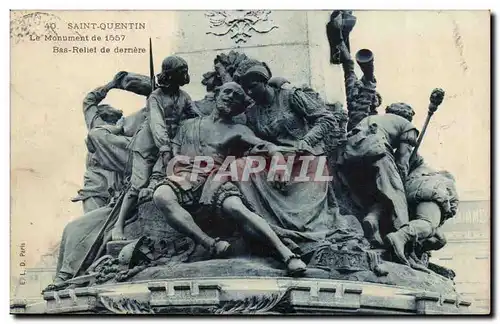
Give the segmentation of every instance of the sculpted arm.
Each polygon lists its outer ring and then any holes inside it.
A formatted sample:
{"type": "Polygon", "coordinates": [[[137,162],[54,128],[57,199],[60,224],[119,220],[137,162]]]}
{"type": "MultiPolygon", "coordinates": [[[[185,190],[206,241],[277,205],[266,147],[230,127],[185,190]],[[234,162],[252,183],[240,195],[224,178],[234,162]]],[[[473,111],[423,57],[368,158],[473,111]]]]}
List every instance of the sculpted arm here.
{"type": "Polygon", "coordinates": [[[113,87],[113,83],[111,82],[103,86],[98,87],[93,90],[86,95],[83,101],[83,111],[86,125],[88,130],[96,126],[100,125],[105,124],[103,120],[99,117],[98,105],[105,99],[107,94],[113,87]]]}
{"type": "Polygon", "coordinates": [[[346,95],[346,100],[348,104],[352,99],[353,90],[358,79],[355,73],[355,65],[350,53],[346,47],[343,45],[341,49],[342,53],[342,66],[344,73],[344,80],[346,95]]]}
{"type": "Polygon", "coordinates": [[[201,115],[197,112],[198,110],[195,106],[195,105],[188,93],[184,92],[183,93],[185,96],[185,104],[183,112],[183,120],[188,119],[194,118],[199,116],[201,115]]]}
{"type": "Polygon", "coordinates": [[[301,115],[305,118],[311,128],[305,136],[304,136],[302,140],[312,147],[313,147],[320,143],[326,136],[330,130],[334,129],[335,125],[335,119],[333,115],[326,107],[323,103],[308,96],[302,91],[296,90],[291,97],[291,106],[301,115]]]}
{"type": "Polygon", "coordinates": [[[408,175],[409,171],[410,156],[411,156],[414,147],[418,136],[418,131],[415,129],[411,129],[403,134],[398,148],[396,152],[396,163],[403,179],[402,180],[404,181],[408,175]]]}
{"type": "Polygon", "coordinates": [[[374,113],[374,109],[380,104],[380,99],[377,95],[376,88],[377,84],[373,73],[363,76],[360,81],[354,71],[355,64],[350,52],[344,44],[340,44],[342,64],[344,72],[344,80],[346,92],[346,100],[349,118],[348,130],[352,129],[360,121],[364,118],[374,113]]]}
{"type": "Polygon", "coordinates": [[[153,139],[155,144],[159,149],[160,153],[167,152],[171,152],[171,140],[168,133],[164,115],[164,111],[156,95],[154,93],[147,99],[147,105],[150,116],[150,126],[152,134],[153,139]]]}
{"type": "Polygon", "coordinates": [[[401,143],[399,148],[398,151],[399,158],[397,162],[398,167],[401,173],[404,182],[404,180],[408,176],[409,164],[409,159],[411,155],[412,149],[413,148],[410,144],[406,143],[401,143]]]}

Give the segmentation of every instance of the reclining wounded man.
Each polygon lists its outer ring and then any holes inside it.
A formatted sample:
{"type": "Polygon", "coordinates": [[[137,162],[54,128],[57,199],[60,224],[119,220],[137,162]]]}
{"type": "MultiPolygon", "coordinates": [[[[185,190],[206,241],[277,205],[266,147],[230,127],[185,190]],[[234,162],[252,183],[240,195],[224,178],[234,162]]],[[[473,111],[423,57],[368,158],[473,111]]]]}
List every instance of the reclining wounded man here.
{"type": "Polygon", "coordinates": [[[285,245],[265,220],[250,210],[244,202],[244,198],[235,184],[227,178],[223,179],[217,171],[224,167],[223,162],[230,153],[231,148],[240,147],[253,147],[252,153],[266,151],[269,157],[279,157],[279,150],[289,151],[289,148],[283,148],[257,138],[247,126],[233,123],[232,117],[245,111],[248,102],[243,90],[237,83],[230,82],[223,85],[217,90],[216,109],[208,116],[191,119],[184,121],[172,143],[175,157],[169,164],[165,178],[153,185],[153,200],[158,209],[164,214],[169,225],[179,232],[186,235],[205,248],[215,257],[223,257],[230,245],[227,241],[211,237],[196,223],[194,217],[186,210],[195,203],[215,212],[210,217],[226,217],[232,219],[248,234],[265,241],[271,245],[284,263],[290,275],[301,275],[306,269],[305,263],[285,245]],[[213,157],[213,168],[201,167],[197,157],[213,157]]]}

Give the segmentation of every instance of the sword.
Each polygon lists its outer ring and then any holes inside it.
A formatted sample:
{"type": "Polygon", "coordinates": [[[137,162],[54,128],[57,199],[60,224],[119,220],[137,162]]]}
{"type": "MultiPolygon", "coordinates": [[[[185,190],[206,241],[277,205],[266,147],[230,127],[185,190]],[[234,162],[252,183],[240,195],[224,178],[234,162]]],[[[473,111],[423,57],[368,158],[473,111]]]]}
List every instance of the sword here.
{"type": "Polygon", "coordinates": [[[151,91],[153,92],[156,88],[155,76],[154,71],[153,50],[152,52],[152,41],[150,37],[149,39],[149,61],[150,61],[149,65],[151,84],[151,91]]]}
{"type": "Polygon", "coordinates": [[[440,89],[441,88],[437,88],[432,91],[430,98],[430,101],[428,109],[428,113],[423,127],[421,132],[418,138],[417,143],[413,150],[409,160],[410,162],[414,159],[421,144],[431,118],[436,111],[437,111],[438,107],[442,102],[445,94],[444,90],[440,89]]]}

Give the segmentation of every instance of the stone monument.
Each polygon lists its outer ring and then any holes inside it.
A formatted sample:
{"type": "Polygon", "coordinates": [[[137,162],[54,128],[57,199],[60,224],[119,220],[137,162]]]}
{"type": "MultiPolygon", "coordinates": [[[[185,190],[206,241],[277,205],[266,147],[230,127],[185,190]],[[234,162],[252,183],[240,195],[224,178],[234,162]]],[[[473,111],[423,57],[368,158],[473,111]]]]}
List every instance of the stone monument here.
{"type": "MultiPolygon", "coordinates": [[[[376,88],[376,55],[366,48],[351,56],[349,34],[355,30],[356,18],[351,11],[334,11],[326,25],[330,64],[343,67],[347,107],[326,101],[321,93],[306,85],[295,85],[284,75],[273,75],[272,65],[236,49],[215,55],[211,71],[204,73],[202,83],[207,91],[202,99],[191,101],[183,87],[190,83],[190,65],[180,55],[165,57],[159,74],[154,74],[153,49],[150,45],[150,77],[122,71],[115,78],[86,96],[85,117],[89,122],[88,146],[90,166],[118,174],[121,182],[110,184],[109,199],[100,205],[86,205],[87,214],[67,225],[62,237],[56,279],[42,292],[44,302],[28,304],[20,300],[10,305],[12,313],[79,314],[86,313],[145,314],[466,314],[470,305],[454,288],[454,270],[429,262],[429,252],[447,244],[440,225],[455,215],[458,202],[453,175],[445,171],[436,171],[427,166],[418,151],[432,116],[443,102],[444,90],[436,89],[430,94],[428,118],[421,132],[412,124],[413,110],[407,103],[388,103],[385,114],[378,112],[382,99],[376,88]],[[123,117],[120,110],[99,103],[112,88],[147,96],[147,106],[134,115],[123,117]],[[359,79],[354,70],[357,63],[364,75],[359,79]]],[[[279,31],[268,10],[228,12],[222,11],[206,13],[211,25],[209,35],[227,37],[236,44],[249,42],[254,35],[279,31]]]]}

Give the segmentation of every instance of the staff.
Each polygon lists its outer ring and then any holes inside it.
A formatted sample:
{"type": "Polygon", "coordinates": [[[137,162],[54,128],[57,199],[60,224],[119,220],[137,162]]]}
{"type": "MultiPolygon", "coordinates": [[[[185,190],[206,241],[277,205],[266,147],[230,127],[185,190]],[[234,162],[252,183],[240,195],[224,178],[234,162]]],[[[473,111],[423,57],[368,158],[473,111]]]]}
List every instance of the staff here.
{"type": "Polygon", "coordinates": [[[437,111],[438,107],[442,102],[444,98],[445,92],[441,88],[437,88],[432,91],[430,98],[430,102],[429,105],[428,112],[422,131],[419,136],[415,148],[414,148],[409,161],[412,161],[415,157],[420,146],[431,118],[436,111],[437,111]]]}
{"type": "Polygon", "coordinates": [[[156,85],[154,71],[153,53],[152,48],[152,41],[150,37],[149,39],[149,45],[150,59],[150,63],[149,67],[150,71],[151,87],[151,92],[152,92],[156,89],[156,85]]]}

